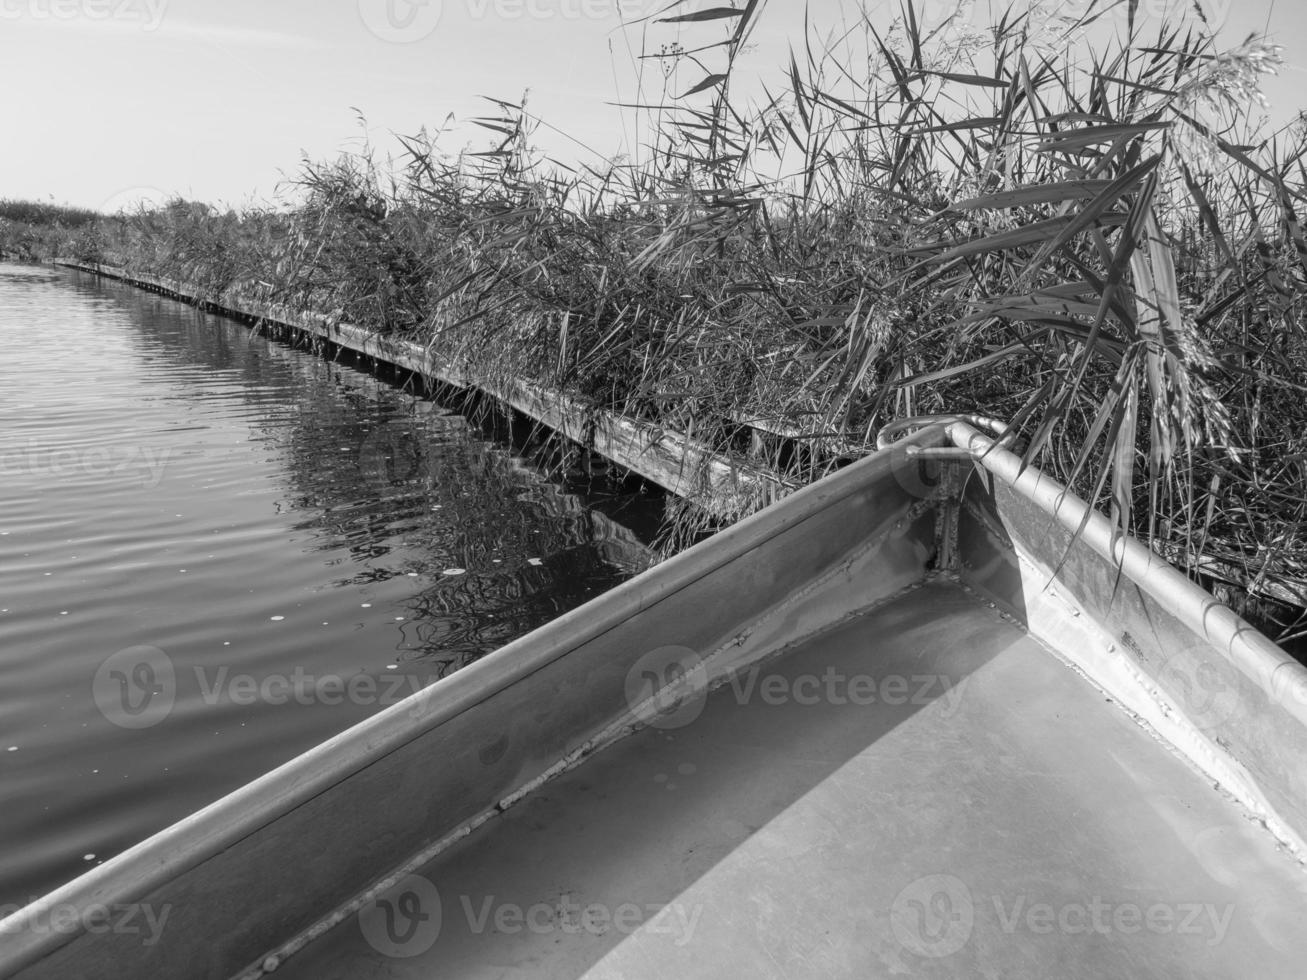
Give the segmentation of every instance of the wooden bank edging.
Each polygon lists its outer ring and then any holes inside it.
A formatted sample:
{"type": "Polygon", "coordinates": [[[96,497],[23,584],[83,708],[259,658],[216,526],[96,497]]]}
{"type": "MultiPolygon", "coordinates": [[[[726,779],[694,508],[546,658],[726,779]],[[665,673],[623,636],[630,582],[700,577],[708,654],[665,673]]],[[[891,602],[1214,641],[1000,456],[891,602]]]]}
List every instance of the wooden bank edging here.
{"type": "Polygon", "coordinates": [[[334,322],[324,315],[249,300],[207,296],[192,284],[104,265],[59,260],[54,264],[125,282],[228,315],[289,328],[459,389],[479,391],[676,495],[685,498],[717,517],[737,517],[797,489],[797,485],[762,467],[717,452],[686,435],[587,404],[563,393],[519,380],[501,381],[469,376],[434,351],[407,340],[386,337],[351,324],[334,322]]]}

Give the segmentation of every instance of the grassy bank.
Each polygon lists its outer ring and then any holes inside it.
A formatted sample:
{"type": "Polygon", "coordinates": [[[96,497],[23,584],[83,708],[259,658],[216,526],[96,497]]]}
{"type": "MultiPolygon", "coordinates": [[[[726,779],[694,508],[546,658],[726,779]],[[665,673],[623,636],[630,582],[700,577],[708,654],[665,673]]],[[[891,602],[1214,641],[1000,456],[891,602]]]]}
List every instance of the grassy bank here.
{"type": "MultiPolygon", "coordinates": [[[[1304,127],[1270,132],[1255,125],[1257,77],[1276,66],[1275,52],[1255,42],[1220,51],[1197,19],[1145,35],[1122,14],[1118,41],[1099,24],[1024,16],[1019,8],[982,27],[959,21],[923,28],[912,5],[888,34],[864,22],[817,26],[760,97],[739,96],[749,34],[765,14],[757,0],[690,13],[703,45],[651,52],[648,88],[630,111],[644,137],[638,159],[562,165],[533,149],[534,118],[524,104],[494,101],[481,124],[493,141],[485,152],[446,154],[429,133],[403,139],[396,162],[369,150],[303,166],[285,208],[228,212],[189,202],[75,225],[60,216],[17,220],[0,210],[0,250],[36,257],[61,252],[198,283],[215,292],[292,304],[432,345],[481,375],[523,377],[730,450],[742,450],[747,425],[798,439],[760,443],[765,462],[803,483],[872,448],[876,429],[897,416],[943,411],[977,412],[1014,421],[1028,458],[1069,483],[1182,568],[1231,581],[1228,597],[1284,640],[1307,628],[1297,610],[1247,604],[1256,593],[1307,594],[1307,338],[1304,333],[1307,244],[1299,215],[1307,204],[1304,127]]],[[[681,514],[683,532],[701,518],[681,514]]]]}

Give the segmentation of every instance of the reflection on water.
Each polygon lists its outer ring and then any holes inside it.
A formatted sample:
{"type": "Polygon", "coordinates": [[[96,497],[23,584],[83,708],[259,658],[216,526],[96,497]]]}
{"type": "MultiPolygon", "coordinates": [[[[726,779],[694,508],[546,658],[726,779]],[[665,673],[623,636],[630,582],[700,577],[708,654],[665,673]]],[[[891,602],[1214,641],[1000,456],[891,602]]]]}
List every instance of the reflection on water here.
{"type": "Polygon", "coordinates": [[[0,265],[0,606],[0,905],[26,901],[396,700],[615,585],[648,564],[647,539],[660,505],[644,496],[609,490],[600,499],[566,491],[464,418],[349,367],[284,347],[233,323],[145,293],[70,273],[0,265]]]}

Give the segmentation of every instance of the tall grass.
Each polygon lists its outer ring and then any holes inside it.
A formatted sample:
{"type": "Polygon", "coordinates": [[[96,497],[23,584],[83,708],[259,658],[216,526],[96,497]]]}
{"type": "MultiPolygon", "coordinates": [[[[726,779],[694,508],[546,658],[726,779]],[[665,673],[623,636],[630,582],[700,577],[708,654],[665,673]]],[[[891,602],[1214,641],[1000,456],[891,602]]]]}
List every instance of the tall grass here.
{"type": "MultiPolygon", "coordinates": [[[[442,154],[437,133],[404,138],[393,163],[370,149],[302,167],[287,210],[224,214],[186,202],[101,223],[98,252],[108,260],[226,292],[299,304],[434,346],[475,373],[531,379],[733,452],[752,450],[800,483],[873,449],[876,429],[897,416],[943,411],[980,412],[1012,420],[1027,458],[1068,482],[1182,569],[1231,581],[1247,596],[1270,591],[1307,606],[1307,349],[1303,323],[1307,246],[1299,214],[1307,197],[1303,126],[1268,133],[1253,126],[1259,76],[1276,68],[1276,51],[1256,41],[1221,51],[1197,17],[1143,33],[1129,4],[1093,4],[1075,21],[1048,16],[1055,5],[1014,6],[981,28],[958,18],[926,28],[909,0],[892,29],[881,32],[865,14],[811,29],[760,99],[740,96],[746,42],[765,11],[758,0],[735,7],[678,5],[663,16],[704,33],[694,49],[659,44],[658,23],[645,26],[655,46],[640,57],[649,78],[629,108],[642,129],[635,159],[563,165],[534,149],[535,119],[524,102],[490,100],[480,124],[492,140],[485,151],[442,154]],[[1102,17],[1124,12],[1121,36],[1104,45],[1102,17]]],[[[1296,612],[1273,629],[1284,639],[1304,630],[1296,612]]],[[[676,527],[688,534],[706,519],[687,508],[676,527]]]]}
{"type": "Polygon", "coordinates": [[[24,200],[0,199],[0,257],[23,261],[43,261],[60,252],[67,254],[95,247],[98,240],[95,230],[101,216],[92,210],[24,200]]]}

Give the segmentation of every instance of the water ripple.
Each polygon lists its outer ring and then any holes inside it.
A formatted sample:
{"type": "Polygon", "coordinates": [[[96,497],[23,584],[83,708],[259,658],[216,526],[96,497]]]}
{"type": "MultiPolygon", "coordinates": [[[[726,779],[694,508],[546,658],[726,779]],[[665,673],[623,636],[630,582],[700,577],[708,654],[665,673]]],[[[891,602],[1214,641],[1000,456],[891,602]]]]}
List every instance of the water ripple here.
{"type": "Polygon", "coordinates": [[[108,857],[384,706],[378,688],[406,693],[444,675],[616,584],[643,566],[648,555],[633,537],[554,484],[458,415],[410,397],[373,377],[276,344],[244,327],[167,300],[71,273],[0,264],[0,576],[0,904],[28,899],[108,857]],[[169,711],[149,727],[123,727],[103,707],[107,659],[128,648],[158,648],[174,675],[169,711]],[[323,694],[337,683],[352,693],[341,704],[323,694]]]}

